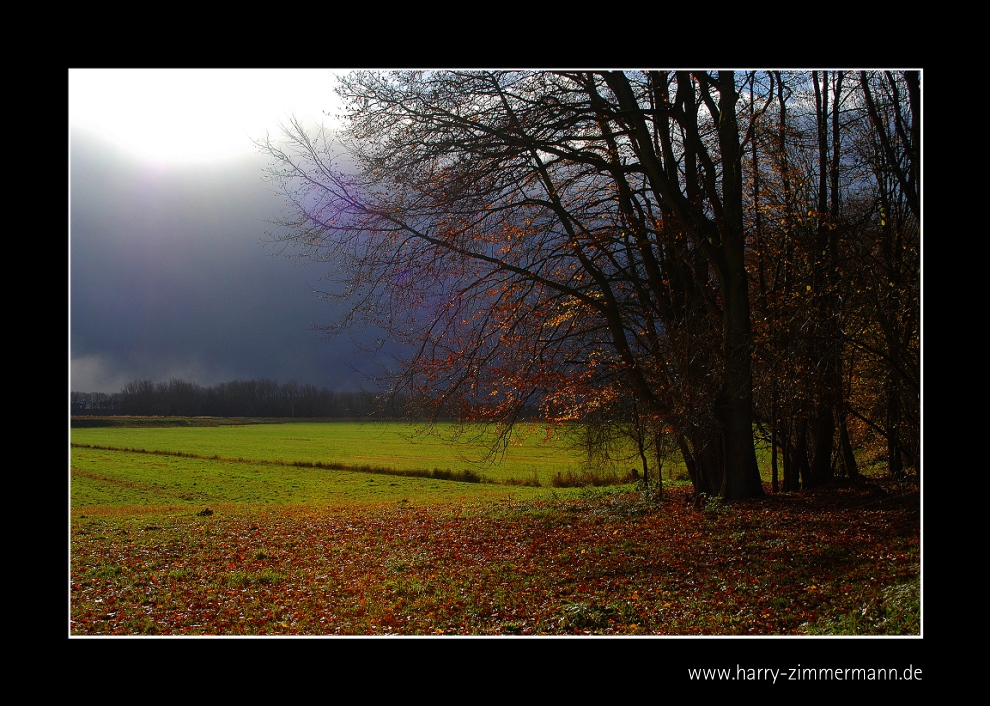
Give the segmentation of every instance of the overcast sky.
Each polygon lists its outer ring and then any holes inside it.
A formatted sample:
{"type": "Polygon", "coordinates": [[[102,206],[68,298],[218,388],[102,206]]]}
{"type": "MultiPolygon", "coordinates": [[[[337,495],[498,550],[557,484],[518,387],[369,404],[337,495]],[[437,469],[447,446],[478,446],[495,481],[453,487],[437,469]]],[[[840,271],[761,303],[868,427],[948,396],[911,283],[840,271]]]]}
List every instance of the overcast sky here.
{"type": "Polygon", "coordinates": [[[371,385],[353,367],[372,372],[379,363],[346,338],[329,339],[312,329],[333,319],[332,305],[314,292],[325,284],[316,265],[303,266],[265,247],[268,223],[284,205],[263,179],[264,160],[250,142],[272,132],[292,114],[314,123],[337,111],[332,70],[74,70],[69,70],[70,173],[69,177],[70,329],[70,388],[80,392],[116,392],[132,380],[166,381],[173,376],[208,386],[234,379],[270,378],[350,391],[371,385]]]}

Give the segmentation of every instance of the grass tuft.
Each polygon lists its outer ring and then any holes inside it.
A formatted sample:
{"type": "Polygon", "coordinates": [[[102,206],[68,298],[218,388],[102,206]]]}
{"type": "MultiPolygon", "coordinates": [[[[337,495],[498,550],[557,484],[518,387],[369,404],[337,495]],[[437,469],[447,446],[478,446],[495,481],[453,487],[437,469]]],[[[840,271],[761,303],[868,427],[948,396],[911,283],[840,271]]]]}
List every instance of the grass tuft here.
{"type": "Polygon", "coordinates": [[[849,612],[839,617],[817,624],[804,626],[804,633],[814,635],[919,635],[921,631],[921,601],[920,578],[916,578],[910,581],[896,584],[883,589],[878,596],[869,600],[860,608],[849,612]]]}

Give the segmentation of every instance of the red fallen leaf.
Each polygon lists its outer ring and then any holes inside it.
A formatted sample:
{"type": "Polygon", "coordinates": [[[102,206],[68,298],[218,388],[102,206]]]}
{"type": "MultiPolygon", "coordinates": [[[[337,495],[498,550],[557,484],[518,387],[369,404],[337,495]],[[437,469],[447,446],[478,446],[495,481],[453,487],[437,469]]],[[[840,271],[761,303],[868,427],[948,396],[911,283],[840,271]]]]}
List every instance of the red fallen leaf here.
{"type": "MultiPolygon", "coordinates": [[[[100,624],[72,627],[76,633],[128,634],[149,609],[162,632],[188,632],[188,624],[199,625],[192,632],[216,634],[284,633],[307,634],[428,633],[437,628],[460,634],[506,633],[506,624],[537,633],[560,633],[554,621],[568,603],[596,606],[586,619],[602,621],[596,626],[578,627],[585,632],[623,632],[619,625],[637,624],[645,634],[723,634],[730,624],[741,634],[795,634],[801,621],[789,612],[805,598],[804,613],[821,612],[818,595],[805,590],[810,585],[853,586],[852,594],[880,590],[907,549],[891,546],[881,527],[860,527],[855,513],[838,518],[778,511],[757,527],[743,508],[737,522],[721,521],[707,535],[697,532],[697,517],[673,508],[646,517],[610,522],[606,533],[595,512],[567,512],[567,523],[552,524],[523,513],[515,517],[455,517],[439,512],[357,514],[348,520],[354,530],[345,544],[338,537],[339,518],[273,516],[250,519],[259,528],[253,542],[270,546],[275,528],[293,550],[264,565],[284,576],[279,584],[250,583],[238,590],[218,589],[227,565],[246,570],[232,558],[244,552],[240,528],[212,538],[210,544],[170,553],[183,558],[186,579],[169,579],[169,591],[188,607],[186,618],[143,603],[145,592],[106,580],[86,590],[84,606],[73,596],[73,619],[89,616],[93,598],[115,601],[111,615],[100,624]],[[856,560],[850,568],[826,573],[811,558],[823,535],[842,543],[842,555],[856,560]],[[742,552],[736,532],[741,524],[766,539],[762,546],[742,552]],[[735,621],[719,623],[706,600],[718,592],[735,621]],[[619,527],[628,550],[616,551],[601,543],[619,527]],[[636,592],[639,602],[634,621],[616,611],[636,592]],[[381,617],[402,610],[401,625],[391,625],[381,617]],[[769,598],[785,601],[786,608],[767,611],[769,598]],[[565,551],[576,559],[561,565],[554,561],[565,551]],[[733,593],[721,593],[722,578],[734,584],[733,593]],[[792,551],[795,543],[808,545],[807,555],[792,551]],[[581,546],[587,550],[581,561],[573,553],[581,546]],[[834,531],[838,521],[846,533],[834,531]]],[[[116,544],[110,548],[119,566],[137,565],[146,548],[116,544]]],[[[856,595],[835,598],[854,605],[856,595]]],[[[102,558],[89,564],[96,567],[110,563],[102,558]]],[[[88,548],[102,554],[106,546],[88,548]]]]}

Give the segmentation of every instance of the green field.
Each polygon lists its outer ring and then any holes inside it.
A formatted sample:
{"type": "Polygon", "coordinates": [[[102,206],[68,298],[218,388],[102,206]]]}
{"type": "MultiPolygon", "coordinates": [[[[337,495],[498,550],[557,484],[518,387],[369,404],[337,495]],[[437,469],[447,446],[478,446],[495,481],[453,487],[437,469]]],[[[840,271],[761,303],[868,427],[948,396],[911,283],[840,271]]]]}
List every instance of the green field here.
{"type": "Polygon", "coordinates": [[[568,447],[560,432],[551,440],[545,440],[545,430],[537,427],[519,429],[493,464],[488,457],[496,440],[494,431],[478,427],[460,428],[452,424],[430,427],[408,423],[340,422],[295,422],[278,424],[233,425],[209,427],[121,428],[78,428],[72,430],[72,443],[77,444],[178,452],[210,457],[267,461],[296,461],[345,464],[352,467],[389,467],[402,470],[426,469],[471,470],[491,477],[493,481],[538,479],[545,485],[554,473],[579,470],[585,462],[580,452],[568,447]]]}
{"type": "MultiPolygon", "coordinates": [[[[154,508],[211,505],[374,503],[382,502],[447,503],[510,497],[529,499],[547,494],[545,489],[563,485],[560,481],[590,474],[586,461],[568,440],[559,435],[548,438],[543,428],[523,428],[492,456],[497,441],[492,430],[444,425],[432,428],[402,423],[298,422],[294,423],[205,426],[73,428],[71,432],[71,504],[75,510],[97,506],[154,508]],[[478,482],[452,482],[446,477],[467,478],[478,482]]],[[[596,479],[622,479],[614,469],[596,469],[596,479]]]]}

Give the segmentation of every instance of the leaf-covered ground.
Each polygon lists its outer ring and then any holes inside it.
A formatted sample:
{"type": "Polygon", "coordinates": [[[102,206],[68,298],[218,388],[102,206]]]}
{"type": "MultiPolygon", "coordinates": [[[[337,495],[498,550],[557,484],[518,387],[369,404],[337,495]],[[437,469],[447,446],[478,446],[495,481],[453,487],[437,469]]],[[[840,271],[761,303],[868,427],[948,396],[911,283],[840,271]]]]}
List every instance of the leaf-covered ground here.
{"type": "Polygon", "coordinates": [[[647,502],[641,494],[595,494],[581,500],[540,504],[503,503],[455,508],[392,506],[375,509],[216,510],[212,515],[78,514],[72,518],[70,560],[70,635],[572,635],[779,635],[878,630],[882,591],[916,581],[920,569],[919,494],[871,485],[833,488],[814,493],[770,496],[766,500],[694,509],[680,492],[669,490],[663,503],[647,502]]]}

